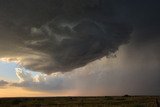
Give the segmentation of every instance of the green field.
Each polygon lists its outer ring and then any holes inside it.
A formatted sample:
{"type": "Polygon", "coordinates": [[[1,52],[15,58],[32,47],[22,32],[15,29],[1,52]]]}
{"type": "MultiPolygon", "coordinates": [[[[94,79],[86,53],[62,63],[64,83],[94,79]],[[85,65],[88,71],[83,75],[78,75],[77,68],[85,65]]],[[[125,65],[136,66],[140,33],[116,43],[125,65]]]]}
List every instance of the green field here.
{"type": "Polygon", "coordinates": [[[121,96],[113,97],[109,96],[105,96],[103,97],[44,97],[26,98],[1,98],[0,101],[0,107],[159,107],[160,99],[160,97],[156,96],[127,96],[119,97],[121,96]]]}

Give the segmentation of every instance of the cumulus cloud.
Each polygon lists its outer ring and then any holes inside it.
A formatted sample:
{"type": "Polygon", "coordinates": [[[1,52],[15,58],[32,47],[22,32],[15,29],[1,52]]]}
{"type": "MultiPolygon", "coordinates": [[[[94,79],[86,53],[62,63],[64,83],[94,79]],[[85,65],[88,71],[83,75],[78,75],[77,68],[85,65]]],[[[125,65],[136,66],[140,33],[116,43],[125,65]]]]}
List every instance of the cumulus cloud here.
{"type": "Polygon", "coordinates": [[[16,68],[16,74],[20,81],[32,81],[32,77],[31,73],[25,72],[23,72],[23,70],[19,68],[16,68]]]}
{"type": "Polygon", "coordinates": [[[42,74],[41,74],[34,76],[31,75],[31,73],[25,72],[26,71],[19,68],[15,70],[17,71],[16,72],[18,79],[19,77],[19,82],[15,83],[12,83],[11,86],[20,87],[30,90],[35,91],[62,91],[67,90],[73,88],[71,81],[72,82],[71,76],[67,75],[68,74],[56,73],[50,75],[42,74]]]}

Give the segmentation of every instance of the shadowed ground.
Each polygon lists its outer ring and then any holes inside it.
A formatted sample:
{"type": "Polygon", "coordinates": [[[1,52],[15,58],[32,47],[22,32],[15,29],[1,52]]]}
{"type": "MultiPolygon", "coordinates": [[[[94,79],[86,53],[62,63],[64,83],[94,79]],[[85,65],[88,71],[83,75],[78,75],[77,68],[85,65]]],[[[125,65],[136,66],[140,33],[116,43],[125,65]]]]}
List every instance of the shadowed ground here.
{"type": "Polygon", "coordinates": [[[160,97],[156,96],[122,96],[124,97],[117,96],[113,97],[107,96],[103,97],[44,97],[26,98],[1,98],[0,101],[0,107],[159,107],[160,99],[160,97]]]}

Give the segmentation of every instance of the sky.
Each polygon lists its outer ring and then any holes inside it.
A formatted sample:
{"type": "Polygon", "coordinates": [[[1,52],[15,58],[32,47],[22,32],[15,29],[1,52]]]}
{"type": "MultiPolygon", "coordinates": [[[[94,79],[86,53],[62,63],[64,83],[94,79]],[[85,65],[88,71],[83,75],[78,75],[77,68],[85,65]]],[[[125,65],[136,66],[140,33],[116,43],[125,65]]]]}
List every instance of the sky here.
{"type": "Polygon", "coordinates": [[[0,0],[0,97],[17,97],[50,96],[102,96],[123,95],[127,94],[132,95],[160,95],[160,32],[160,6],[159,8],[160,2],[157,0],[89,0],[18,0],[13,1],[9,0],[0,0]]]}

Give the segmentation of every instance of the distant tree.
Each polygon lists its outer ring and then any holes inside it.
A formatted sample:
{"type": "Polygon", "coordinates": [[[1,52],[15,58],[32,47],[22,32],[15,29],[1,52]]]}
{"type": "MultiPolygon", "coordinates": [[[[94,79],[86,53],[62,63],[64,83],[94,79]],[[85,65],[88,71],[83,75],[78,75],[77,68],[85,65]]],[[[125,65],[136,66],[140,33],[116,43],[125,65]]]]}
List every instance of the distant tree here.
{"type": "Polygon", "coordinates": [[[125,95],[123,96],[125,97],[129,97],[131,96],[127,94],[125,95]]]}

